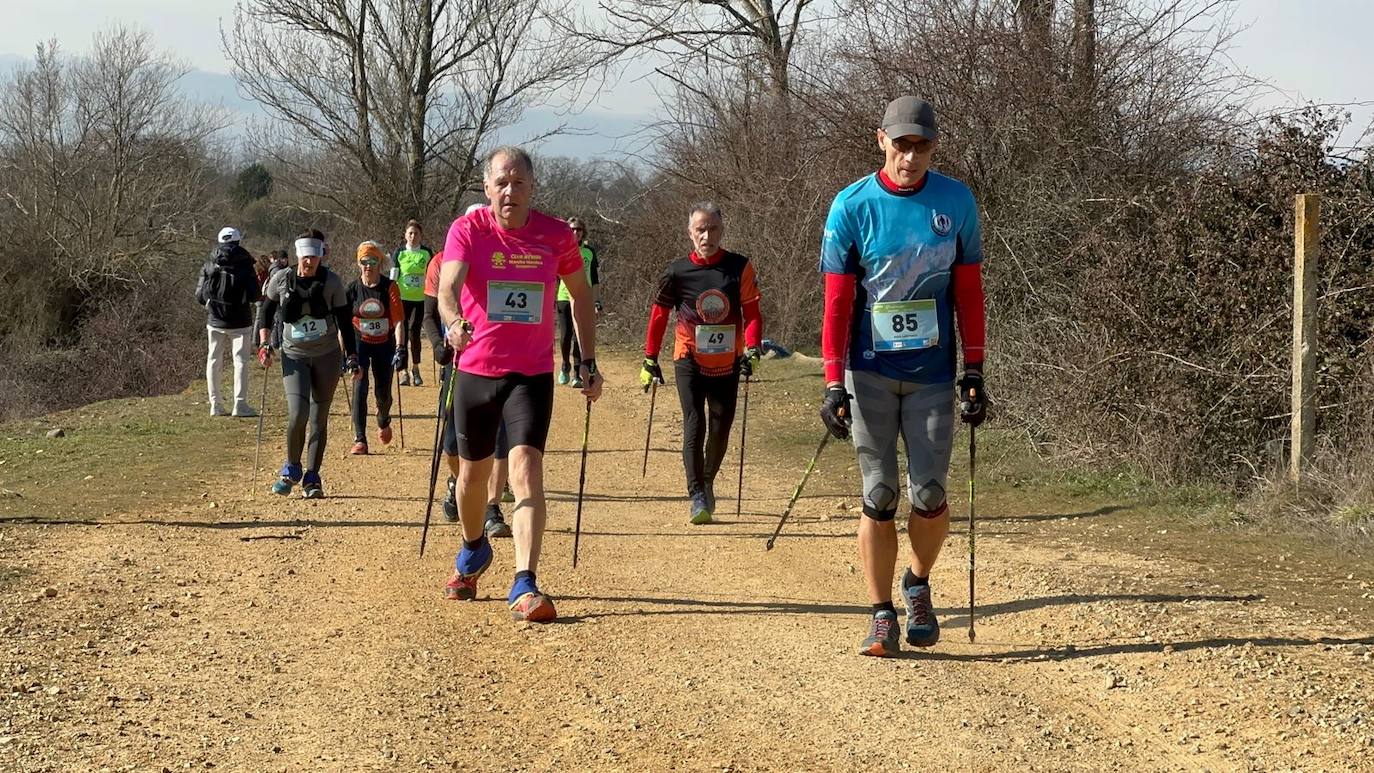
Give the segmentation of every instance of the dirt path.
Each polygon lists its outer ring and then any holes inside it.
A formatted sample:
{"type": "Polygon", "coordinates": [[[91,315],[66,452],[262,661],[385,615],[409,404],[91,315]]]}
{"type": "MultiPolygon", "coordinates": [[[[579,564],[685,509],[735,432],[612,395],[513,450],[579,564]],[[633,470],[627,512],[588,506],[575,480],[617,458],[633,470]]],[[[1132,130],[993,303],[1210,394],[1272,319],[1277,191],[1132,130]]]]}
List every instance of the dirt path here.
{"type": "MultiPolygon", "coordinates": [[[[832,446],[816,483],[773,553],[762,547],[815,441],[781,442],[819,430],[796,419],[811,409],[777,399],[784,384],[758,394],[751,417],[751,470],[741,519],[723,497],[724,522],[700,529],[686,524],[672,393],[662,394],[648,479],[640,479],[639,452],[647,402],[631,387],[632,364],[617,360],[608,374],[617,386],[595,413],[580,566],[570,566],[581,415],[577,395],[560,388],[549,457],[551,524],[540,583],[556,597],[562,621],[545,627],[512,625],[502,602],[511,578],[509,542],[500,542],[479,603],[445,603],[440,594],[456,544],[456,528],[436,518],[426,558],[415,558],[433,426],[421,417],[435,401],[432,386],[405,389],[409,451],[345,459],[346,417],[336,414],[323,502],[245,496],[247,472],[208,486],[202,503],[57,524],[0,523],[0,643],[0,769],[461,770],[1374,770],[1374,639],[1367,611],[1285,601],[1177,550],[1145,561],[1128,515],[1114,508],[1032,500],[1010,487],[980,498],[978,643],[966,641],[963,523],[957,523],[934,586],[945,632],[940,646],[891,661],[856,657],[868,613],[855,563],[852,452],[832,446]]],[[[1370,577],[1353,577],[1313,593],[1359,598],[1370,577]]]]}

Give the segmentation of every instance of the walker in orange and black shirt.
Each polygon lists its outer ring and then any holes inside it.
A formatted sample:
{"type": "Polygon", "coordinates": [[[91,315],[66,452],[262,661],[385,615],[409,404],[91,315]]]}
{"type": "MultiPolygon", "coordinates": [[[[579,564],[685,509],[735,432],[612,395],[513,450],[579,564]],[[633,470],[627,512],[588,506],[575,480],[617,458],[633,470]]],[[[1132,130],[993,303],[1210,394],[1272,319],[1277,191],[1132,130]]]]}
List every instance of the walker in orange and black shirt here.
{"type": "Polygon", "coordinates": [[[724,458],[735,413],[741,363],[747,347],[757,351],[762,339],[761,297],[753,267],[746,257],[723,249],[704,259],[695,253],[673,262],[661,276],[651,310],[645,345],[646,359],[656,361],[671,310],[678,316],[674,336],[674,372],[684,420],[683,460],[689,497],[693,500],[693,524],[709,523],[715,508],[714,481],[724,458]]]}

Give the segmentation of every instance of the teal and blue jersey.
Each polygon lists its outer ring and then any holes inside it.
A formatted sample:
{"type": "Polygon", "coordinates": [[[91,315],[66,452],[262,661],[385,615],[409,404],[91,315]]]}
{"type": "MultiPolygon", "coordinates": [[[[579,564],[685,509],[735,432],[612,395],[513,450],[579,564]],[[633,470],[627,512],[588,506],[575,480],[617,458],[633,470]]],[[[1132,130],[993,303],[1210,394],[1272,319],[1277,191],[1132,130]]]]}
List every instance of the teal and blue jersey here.
{"type": "Polygon", "coordinates": [[[973,194],[964,183],[930,170],[921,186],[910,191],[889,187],[873,173],[843,189],[834,199],[826,222],[819,271],[857,276],[849,339],[847,368],[857,371],[873,371],[901,381],[925,384],[952,383],[957,372],[952,269],[955,264],[981,264],[983,256],[979,218],[973,194]]]}

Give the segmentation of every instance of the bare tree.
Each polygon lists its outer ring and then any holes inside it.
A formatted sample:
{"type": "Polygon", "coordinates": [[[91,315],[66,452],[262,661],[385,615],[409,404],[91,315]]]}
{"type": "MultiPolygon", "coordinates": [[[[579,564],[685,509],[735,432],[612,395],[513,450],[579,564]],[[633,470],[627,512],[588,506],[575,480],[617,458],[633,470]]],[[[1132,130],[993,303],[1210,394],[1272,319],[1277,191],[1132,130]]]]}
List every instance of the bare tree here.
{"type": "Polygon", "coordinates": [[[188,104],[176,88],[183,68],[166,56],[154,52],[146,34],[118,27],[97,34],[88,55],[65,56],[54,43],[39,45],[32,64],[20,66],[0,87],[0,232],[0,271],[7,279],[0,291],[0,306],[24,311],[0,318],[0,415],[44,410],[124,394],[154,394],[169,388],[181,390],[194,367],[201,311],[192,301],[190,288],[208,241],[203,236],[216,206],[215,115],[188,104]]]}
{"type": "Polygon", "coordinates": [[[548,0],[245,0],[237,6],[234,29],[222,32],[224,47],[243,89],[264,106],[273,119],[255,135],[255,142],[283,173],[286,182],[330,215],[366,228],[390,226],[411,216],[423,219],[452,211],[475,178],[476,160],[496,132],[518,121],[523,111],[562,90],[575,96],[589,71],[586,55],[549,18],[555,6],[548,0]]]}
{"type": "Polygon", "coordinates": [[[737,64],[764,77],[775,95],[784,96],[790,91],[792,57],[801,36],[817,5],[816,0],[639,0],[598,0],[598,8],[604,17],[603,26],[582,31],[585,37],[601,45],[606,56],[613,57],[648,49],[666,55],[677,67],[713,57],[737,64]]]}

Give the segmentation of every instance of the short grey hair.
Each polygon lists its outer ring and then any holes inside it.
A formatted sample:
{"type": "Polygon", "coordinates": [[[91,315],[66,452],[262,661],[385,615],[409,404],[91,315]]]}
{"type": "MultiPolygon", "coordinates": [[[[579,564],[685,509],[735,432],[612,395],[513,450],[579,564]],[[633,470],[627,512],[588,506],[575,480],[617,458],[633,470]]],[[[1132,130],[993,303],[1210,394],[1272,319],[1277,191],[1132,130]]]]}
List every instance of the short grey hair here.
{"type": "Polygon", "coordinates": [[[522,165],[530,176],[534,178],[534,163],[530,154],[524,149],[518,146],[508,145],[503,145],[492,150],[485,159],[483,167],[483,181],[489,181],[493,175],[495,162],[498,158],[504,158],[510,161],[514,161],[522,165]]]}
{"type": "Polygon", "coordinates": [[[714,202],[710,201],[702,201],[692,205],[689,211],[689,220],[698,213],[702,213],[714,216],[723,222],[723,212],[720,206],[714,202]]]}

